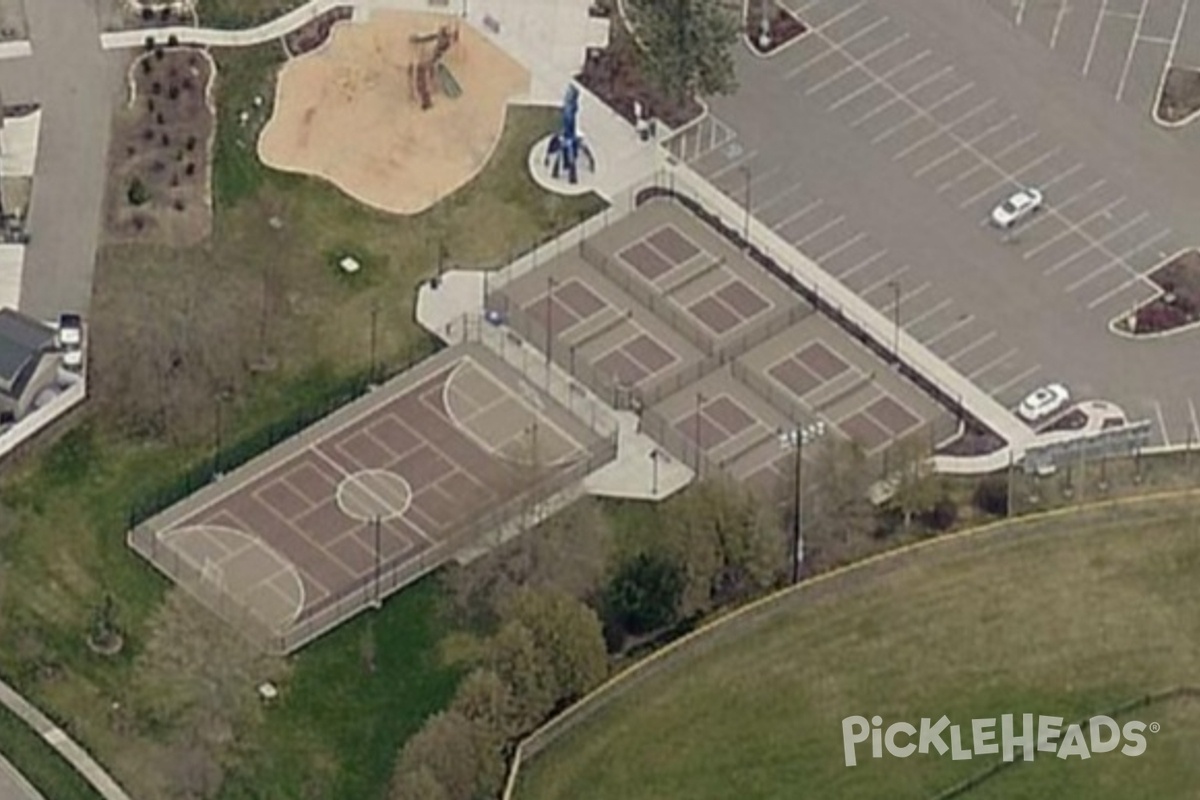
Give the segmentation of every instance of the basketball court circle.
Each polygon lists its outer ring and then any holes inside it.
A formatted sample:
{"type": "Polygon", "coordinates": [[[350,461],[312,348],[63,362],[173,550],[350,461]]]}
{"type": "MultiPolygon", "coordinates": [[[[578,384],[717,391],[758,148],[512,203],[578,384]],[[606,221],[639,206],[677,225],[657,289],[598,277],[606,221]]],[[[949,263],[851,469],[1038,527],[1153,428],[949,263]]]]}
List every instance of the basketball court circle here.
{"type": "Polygon", "coordinates": [[[386,469],[365,469],[347,476],[336,487],[337,506],[347,516],[360,521],[385,521],[399,517],[407,510],[411,503],[413,494],[410,485],[402,476],[386,469]]]}
{"type": "Polygon", "coordinates": [[[273,631],[283,631],[294,623],[305,605],[305,589],[295,566],[258,537],[238,529],[219,525],[204,524],[177,528],[158,533],[159,543],[193,568],[200,575],[201,587],[215,594],[226,594],[249,610],[253,617],[273,631]]]}
{"type": "Polygon", "coordinates": [[[574,439],[561,430],[533,404],[533,400],[540,400],[532,389],[522,396],[465,357],[455,368],[444,387],[444,405],[451,420],[480,447],[509,462],[528,467],[549,468],[564,465],[583,457],[585,452],[574,439]]]}

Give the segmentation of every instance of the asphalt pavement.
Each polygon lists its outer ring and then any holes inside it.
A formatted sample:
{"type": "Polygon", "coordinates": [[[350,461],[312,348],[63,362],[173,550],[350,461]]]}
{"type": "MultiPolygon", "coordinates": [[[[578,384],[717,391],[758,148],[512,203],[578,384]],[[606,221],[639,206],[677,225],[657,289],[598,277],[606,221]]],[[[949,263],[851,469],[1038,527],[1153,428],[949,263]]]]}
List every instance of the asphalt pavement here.
{"type": "Polygon", "coordinates": [[[770,58],[739,56],[739,92],[711,102],[713,118],[674,144],[675,152],[774,230],[906,329],[956,370],[1010,408],[1032,389],[1051,380],[1067,382],[1077,399],[1106,399],[1121,405],[1133,419],[1152,419],[1158,444],[1200,442],[1200,378],[1190,368],[1194,348],[1188,335],[1149,342],[1119,338],[1107,325],[1156,292],[1144,276],[1165,259],[1191,244],[1200,210],[1200,146],[1191,130],[1172,132],[1156,126],[1150,115],[1157,78],[1170,52],[1188,50],[1199,33],[1183,0],[1150,10],[1142,0],[1107,0],[1104,13],[1085,19],[1086,3],[1068,7],[1054,48],[1028,28],[1043,11],[1015,23],[1012,5],[994,0],[812,0],[796,10],[814,30],[770,58]],[[1045,189],[1046,209],[1007,235],[985,224],[992,206],[1026,183],[1045,189]]]}

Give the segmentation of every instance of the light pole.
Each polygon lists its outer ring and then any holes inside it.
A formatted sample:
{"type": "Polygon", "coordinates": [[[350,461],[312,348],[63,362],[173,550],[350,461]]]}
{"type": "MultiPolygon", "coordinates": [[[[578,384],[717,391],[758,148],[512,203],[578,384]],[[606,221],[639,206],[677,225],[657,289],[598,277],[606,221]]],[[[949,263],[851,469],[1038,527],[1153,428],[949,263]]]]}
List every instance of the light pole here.
{"type": "Polygon", "coordinates": [[[749,232],[751,209],[751,170],[748,165],[744,165],[740,168],[744,178],[744,221],[743,238],[747,246],[749,246],[749,232]]]}
{"type": "Polygon", "coordinates": [[[656,448],[651,450],[650,457],[652,464],[652,497],[657,499],[658,491],[658,476],[659,450],[656,448]]]}
{"type": "MultiPolygon", "coordinates": [[[[803,523],[803,458],[804,446],[810,439],[814,440],[824,435],[825,427],[823,421],[817,421],[801,427],[792,427],[786,434],[787,443],[795,450],[792,508],[792,563],[791,580],[794,585],[799,581],[801,568],[804,558],[803,523]]],[[[781,437],[785,434],[781,430],[781,437]]]]}
{"type": "Polygon", "coordinates": [[[894,320],[893,351],[893,355],[898,366],[899,362],[900,311],[901,299],[901,288],[899,280],[891,280],[888,285],[893,289],[893,316],[894,320]]]}

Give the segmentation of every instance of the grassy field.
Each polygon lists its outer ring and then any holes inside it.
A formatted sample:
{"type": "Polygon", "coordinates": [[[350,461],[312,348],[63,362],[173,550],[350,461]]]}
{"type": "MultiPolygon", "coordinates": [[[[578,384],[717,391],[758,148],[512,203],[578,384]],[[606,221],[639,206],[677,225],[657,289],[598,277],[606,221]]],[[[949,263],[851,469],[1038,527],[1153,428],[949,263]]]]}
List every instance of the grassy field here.
{"type": "Polygon", "coordinates": [[[251,27],[264,23],[303,4],[304,0],[197,0],[196,9],[201,25],[208,27],[236,29],[251,27]]]}
{"type": "MultiPolygon", "coordinates": [[[[524,767],[517,800],[595,800],[679,798],[928,798],[992,765],[995,756],[962,761],[928,756],[861,760],[855,769],[844,766],[840,721],[849,715],[882,715],[888,722],[946,715],[958,721],[1032,712],[1080,720],[1152,691],[1200,682],[1200,590],[1195,581],[1200,549],[1195,532],[1199,507],[1195,500],[1076,512],[1048,520],[1016,522],[996,532],[937,544],[815,585],[749,621],[722,628],[621,694],[524,767]]],[[[1139,711],[1130,717],[1164,726],[1138,759],[1107,753],[1083,762],[1045,758],[1002,771],[963,798],[1066,797],[1112,798],[1184,796],[1200,783],[1200,766],[1192,756],[1200,745],[1195,701],[1177,701],[1139,711]]]]}
{"type": "Polygon", "coordinates": [[[57,752],[18,717],[5,708],[0,707],[0,755],[7,759],[44,797],[56,800],[101,800],[101,796],[57,752]]]}
{"type": "MultiPolygon", "coordinates": [[[[185,251],[135,245],[105,246],[100,253],[92,315],[94,347],[99,351],[106,326],[111,349],[124,350],[171,325],[182,298],[189,302],[198,338],[250,317],[251,350],[258,347],[260,297],[265,345],[276,359],[275,369],[248,377],[225,412],[225,442],[289,416],[369,365],[370,311],[379,311],[377,356],[382,367],[397,365],[425,335],[413,319],[414,288],[435,271],[439,241],[453,264],[494,265],[601,207],[595,197],[565,199],[542,192],[526,173],[527,150],[556,123],[552,110],[513,110],[494,158],[480,176],[428,214],[403,219],[366,210],[323,182],[276,173],[258,165],[251,146],[263,112],[244,128],[235,121],[257,94],[270,99],[281,48],[274,45],[218,54],[218,131],[213,238],[185,251]],[[333,266],[338,255],[357,254],[366,266],[351,282],[333,266]]],[[[167,437],[139,438],[124,433],[95,401],[86,422],[47,451],[0,476],[0,673],[59,720],[137,797],[157,796],[145,782],[147,756],[161,732],[127,712],[139,688],[130,678],[132,663],[168,584],[124,546],[130,505],[166,480],[212,455],[212,400],[167,437]],[[111,594],[128,646],[117,658],[99,658],[84,644],[89,621],[105,594],[111,594]]],[[[434,654],[443,631],[434,624],[439,595],[433,584],[392,599],[372,623],[376,670],[364,674],[365,620],[312,644],[296,657],[290,681],[295,688],[238,747],[245,755],[229,770],[225,798],[382,797],[396,749],[426,715],[446,701],[457,676],[440,668],[434,654]]]]}

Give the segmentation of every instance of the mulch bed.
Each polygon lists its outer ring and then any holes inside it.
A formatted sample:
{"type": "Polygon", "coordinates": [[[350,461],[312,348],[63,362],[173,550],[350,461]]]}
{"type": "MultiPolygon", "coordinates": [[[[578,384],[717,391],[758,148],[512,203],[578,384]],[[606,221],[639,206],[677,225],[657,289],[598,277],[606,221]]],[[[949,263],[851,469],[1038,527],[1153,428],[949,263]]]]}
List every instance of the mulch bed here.
{"type": "Polygon", "coordinates": [[[700,116],[704,109],[694,98],[681,102],[670,99],[644,79],[640,72],[638,47],[629,33],[607,4],[599,4],[597,11],[608,11],[612,20],[609,45],[605,48],[589,50],[582,71],[576,76],[576,80],[631,123],[635,123],[634,102],[640,102],[647,116],[656,119],[671,128],[678,128],[700,116]]]}
{"type": "Polygon", "coordinates": [[[1003,448],[1006,443],[1004,439],[989,430],[983,430],[968,426],[961,435],[943,447],[937,450],[936,455],[970,457],[991,454],[1003,448]]]}
{"type": "Polygon", "coordinates": [[[353,12],[353,8],[348,6],[340,6],[332,9],[284,36],[284,45],[289,55],[295,57],[313,51],[326,42],[329,37],[331,29],[337,22],[351,19],[353,12]]]}
{"type": "Polygon", "coordinates": [[[1178,122],[1200,110],[1200,70],[1173,66],[1168,69],[1161,91],[1157,111],[1159,118],[1167,122],[1178,122]]]}
{"type": "Polygon", "coordinates": [[[1184,252],[1147,276],[1153,282],[1165,293],[1135,310],[1131,333],[1136,335],[1166,332],[1200,320],[1200,251],[1193,249],[1184,252]]]}
{"type": "Polygon", "coordinates": [[[768,55],[808,31],[808,27],[790,10],[778,5],[772,5],[769,32],[769,44],[764,48],[760,41],[762,16],[761,11],[761,4],[751,0],[746,22],[746,34],[751,47],[760,54],[768,55]]]}
{"type": "Polygon", "coordinates": [[[1081,430],[1087,424],[1088,418],[1087,413],[1080,409],[1074,409],[1053,422],[1054,423],[1040,430],[1039,432],[1067,431],[1076,430],[1081,430]]]}

